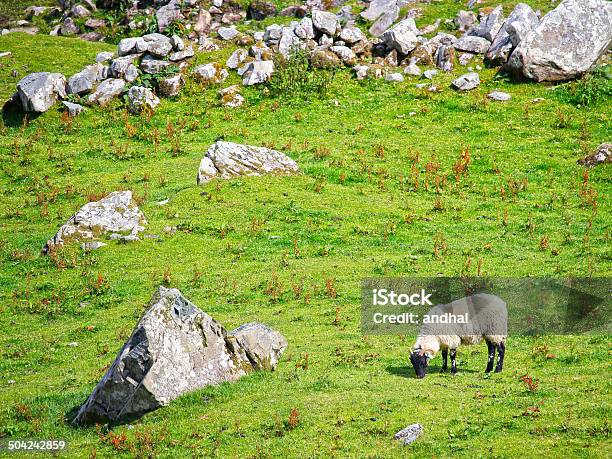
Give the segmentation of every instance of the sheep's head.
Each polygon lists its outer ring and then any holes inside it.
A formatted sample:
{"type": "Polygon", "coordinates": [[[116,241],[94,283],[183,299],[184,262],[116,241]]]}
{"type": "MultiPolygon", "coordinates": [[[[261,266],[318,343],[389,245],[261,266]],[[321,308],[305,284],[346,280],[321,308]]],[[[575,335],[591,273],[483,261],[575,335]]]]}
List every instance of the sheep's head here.
{"type": "Polygon", "coordinates": [[[410,356],[410,360],[414,368],[417,378],[424,378],[426,374],[429,361],[433,356],[433,352],[422,349],[420,347],[416,347],[411,350],[410,356]]]}

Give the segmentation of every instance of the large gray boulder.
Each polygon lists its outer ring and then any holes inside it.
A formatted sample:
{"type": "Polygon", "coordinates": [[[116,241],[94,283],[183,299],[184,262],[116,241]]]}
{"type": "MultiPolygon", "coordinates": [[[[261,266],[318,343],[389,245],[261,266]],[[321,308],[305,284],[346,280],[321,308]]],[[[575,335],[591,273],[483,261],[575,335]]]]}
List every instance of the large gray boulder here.
{"type": "Polygon", "coordinates": [[[153,296],[148,310],[140,320],[108,370],[78,412],[73,422],[78,425],[97,423],[118,423],[137,418],[168,403],[186,393],[208,386],[236,380],[256,370],[274,370],[287,343],[281,334],[261,324],[247,324],[228,334],[223,326],[184,297],[179,290],[160,287],[153,296]]]}
{"type": "Polygon", "coordinates": [[[257,176],[269,174],[278,175],[288,175],[298,173],[299,169],[297,163],[283,153],[263,147],[257,147],[222,141],[218,141],[211,146],[201,161],[197,179],[197,184],[203,184],[214,178],[228,179],[241,176],[257,176]]]}
{"type": "Polygon", "coordinates": [[[401,21],[393,27],[388,30],[384,33],[383,38],[388,47],[396,50],[400,53],[406,55],[415,48],[418,43],[417,35],[420,33],[412,17],[401,21]]]}
{"type": "Polygon", "coordinates": [[[505,64],[514,48],[520,41],[519,35],[515,32],[513,37],[509,34],[509,29],[520,30],[527,33],[534,29],[539,23],[539,18],[530,6],[524,3],[519,3],[509,16],[492,43],[485,56],[485,63],[496,66],[505,64]]]}
{"type": "Polygon", "coordinates": [[[75,241],[79,242],[97,240],[107,233],[129,234],[135,236],[139,232],[143,231],[147,221],[133,199],[131,191],[118,191],[111,193],[100,201],[87,203],[61,227],[55,236],[49,240],[43,248],[42,252],[46,254],[52,249],[75,241]]]}
{"type": "Polygon", "coordinates": [[[525,36],[512,53],[508,62],[508,68],[516,74],[538,81],[561,81],[579,77],[593,68],[599,59],[612,44],[612,2],[605,0],[565,0],[556,8],[545,16],[537,27],[525,36]]]}
{"type": "Polygon", "coordinates": [[[58,73],[41,72],[30,74],[26,76],[17,83],[17,93],[21,102],[24,112],[37,112],[41,113],[46,111],[50,108],[57,102],[58,98],[64,98],[66,95],[66,80],[64,76],[58,73]]]}

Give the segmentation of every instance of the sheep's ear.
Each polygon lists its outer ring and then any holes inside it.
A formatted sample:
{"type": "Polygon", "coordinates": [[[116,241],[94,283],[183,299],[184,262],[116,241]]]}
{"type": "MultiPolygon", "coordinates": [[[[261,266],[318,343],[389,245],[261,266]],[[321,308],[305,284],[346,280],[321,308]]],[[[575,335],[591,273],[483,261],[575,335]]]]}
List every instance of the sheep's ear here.
{"type": "Polygon", "coordinates": [[[411,350],[411,353],[416,353],[416,352],[421,350],[421,345],[419,345],[415,344],[411,350]]]}
{"type": "Polygon", "coordinates": [[[433,358],[434,355],[432,351],[423,351],[424,354],[428,360],[433,358]]]}

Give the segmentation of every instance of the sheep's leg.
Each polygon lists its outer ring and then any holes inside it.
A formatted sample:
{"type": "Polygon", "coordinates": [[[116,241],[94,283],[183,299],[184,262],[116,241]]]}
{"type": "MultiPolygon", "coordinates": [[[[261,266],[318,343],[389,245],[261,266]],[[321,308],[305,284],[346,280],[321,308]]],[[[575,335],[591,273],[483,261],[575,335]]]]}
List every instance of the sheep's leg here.
{"type": "Polygon", "coordinates": [[[442,374],[442,372],[446,372],[448,369],[448,349],[443,349],[442,352],[442,361],[443,359],[442,367],[440,371],[442,374]]]}
{"type": "Polygon", "coordinates": [[[497,345],[498,358],[497,363],[495,370],[496,373],[502,372],[505,353],[505,343],[502,342],[497,345]]]}
{"type": "Polygon", "coordinates": [[[451,349],[450,351],[451,365],[451,374],[453,374],[453,375],[457,373],[456,360],[456,351],[455,349],[451,349]]]}
{"type": "Polygon", "coordinates": [[[485,372],[488,373],[492,371],[493,370],[495,355],[495,346],[492,342],[487,340],[486,342],[488,347],[488,359],[487,366],[485,372]]]}

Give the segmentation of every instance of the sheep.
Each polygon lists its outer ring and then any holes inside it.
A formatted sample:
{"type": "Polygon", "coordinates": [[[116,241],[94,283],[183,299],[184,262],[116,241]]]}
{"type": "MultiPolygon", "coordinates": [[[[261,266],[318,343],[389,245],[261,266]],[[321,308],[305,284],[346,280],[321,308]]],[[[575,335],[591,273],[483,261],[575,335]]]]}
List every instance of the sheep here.
{"type": "Polygon", "coordinates": [[[429,362],[441,349],[443,362],[441,372],[448,371],[447,359],[449,352],[451,359],[451,374],[457,374],[456,359],[456,351],[460,344],[467,345],[477,344],[484,338],[488,347],[488,360],[485,372],[489,374],[493,369],[496,349],[498,357],[495,373],[502,372],[505,353],[505,346],[507,335],[507,314],[506,303],[498,297],[490,294],[476,294],[471,296],[457,300],[445,305],[437,305],[430,309],[424,318],[419,334],[410,354],[410,360],[419,379],[425,377],[429,362]],[[461,318],[467,318],[467,323],[462,323],[461,318]],[[448,319],[442,321],[443,316],[448,319]]]}

